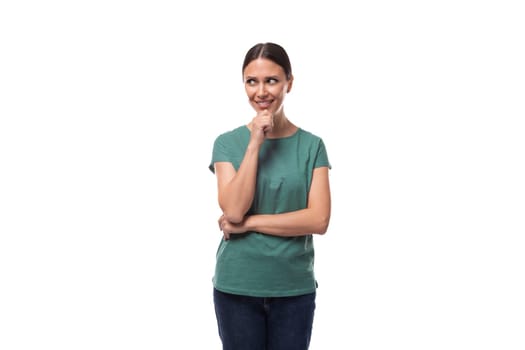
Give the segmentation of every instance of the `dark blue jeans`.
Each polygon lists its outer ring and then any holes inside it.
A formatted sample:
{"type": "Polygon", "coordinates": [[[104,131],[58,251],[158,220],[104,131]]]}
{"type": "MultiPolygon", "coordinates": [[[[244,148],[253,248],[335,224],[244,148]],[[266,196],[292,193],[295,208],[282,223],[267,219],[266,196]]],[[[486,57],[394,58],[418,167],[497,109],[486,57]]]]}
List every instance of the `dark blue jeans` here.
{"type": "Polygon", "coordinates": [[[253,297],[224,293],[214,289],[214,302],[219,334],[224,350],[307,350],[310,343],[315,306],[316,293],[290,297],[253,297]]]}

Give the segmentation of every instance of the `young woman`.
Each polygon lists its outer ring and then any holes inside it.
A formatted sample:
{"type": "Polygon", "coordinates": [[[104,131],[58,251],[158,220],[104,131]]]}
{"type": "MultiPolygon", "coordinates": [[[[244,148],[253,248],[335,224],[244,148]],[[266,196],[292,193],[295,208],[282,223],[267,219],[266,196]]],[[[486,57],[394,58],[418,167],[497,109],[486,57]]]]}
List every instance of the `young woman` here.
{"type": "Polygon", "coordinates": [[[213,279],[215,309],[220,337],[225,350],[296,350],[309,349],[314,314],[317,283],[314,274],[314,257],[313,234],[325,234],[329,225],[331,210],[329,175],[330,165],[324,143],[321,138],[293,124],[284,113],[284,100],[294,84],[289,56],[280,45],[273,43],[258,43],[247,52],[242,68],[243,81],[248,99],[256,114],[250,122],[218,136],[214,143],[210,170],[216,174],[218,186],[218,202],[223,213],[217,222],[223,234],[217,253],[215,272],[213,279]]]}

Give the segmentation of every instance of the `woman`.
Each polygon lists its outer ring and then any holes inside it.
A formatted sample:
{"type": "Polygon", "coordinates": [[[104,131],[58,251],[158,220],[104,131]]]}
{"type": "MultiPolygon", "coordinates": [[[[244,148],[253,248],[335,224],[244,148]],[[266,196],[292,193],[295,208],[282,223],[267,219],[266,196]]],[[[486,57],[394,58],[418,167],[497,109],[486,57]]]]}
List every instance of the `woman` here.
{"type": "Polygon", "coordinates": [[[293,124],[284,113],[284,101],[293,84],[292,70],[288,55],[282,47],[274,43],[259,43],[251,48],[245,56],[242,71],[246,94],[256,114],[249,123],[219,135],[214,142],[212,160],[208,168],[216,174],[218,186],[218,202],[223,213],[218,221],[223,235],[217,253],[215,272],[213,279],[215,310],[223,349],[255,350],[259,349],[272,350],[303,350],[309,347],[314,314],[317,283],[314,274],[314,257],[313,234],[325,234],[329,225],[331,209],[329,174],[330,165],[325,147],[321,138],[293,124]]]}

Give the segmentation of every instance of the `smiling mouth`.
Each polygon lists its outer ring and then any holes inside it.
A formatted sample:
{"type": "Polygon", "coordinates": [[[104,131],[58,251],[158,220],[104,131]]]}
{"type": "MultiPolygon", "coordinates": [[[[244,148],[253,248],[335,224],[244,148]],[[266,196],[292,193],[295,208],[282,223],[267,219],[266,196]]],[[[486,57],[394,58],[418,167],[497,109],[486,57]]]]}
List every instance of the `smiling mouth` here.
{"type": "Polygon", "coordinates": [[[272,104],[273,100],[266,100],[264,101],[256,101],[256,104],[261,108],[267,108],[272,104]]]}

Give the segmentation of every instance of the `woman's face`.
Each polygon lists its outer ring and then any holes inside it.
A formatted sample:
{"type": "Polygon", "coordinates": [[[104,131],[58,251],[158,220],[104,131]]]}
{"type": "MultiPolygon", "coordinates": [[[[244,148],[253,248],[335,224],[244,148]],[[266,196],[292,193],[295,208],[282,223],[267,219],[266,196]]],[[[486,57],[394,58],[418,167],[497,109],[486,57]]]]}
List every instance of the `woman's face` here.
{"type": "Polygon", "coordinates": [[[269,59],[259,58],[250,62],[244,69],[244,80],[245,88],[250,104],[257,113],[265,109],[275,114],[281,111],[286,94],[290,91],[293,79],[287,80],[283,68],[269,59]]]}

